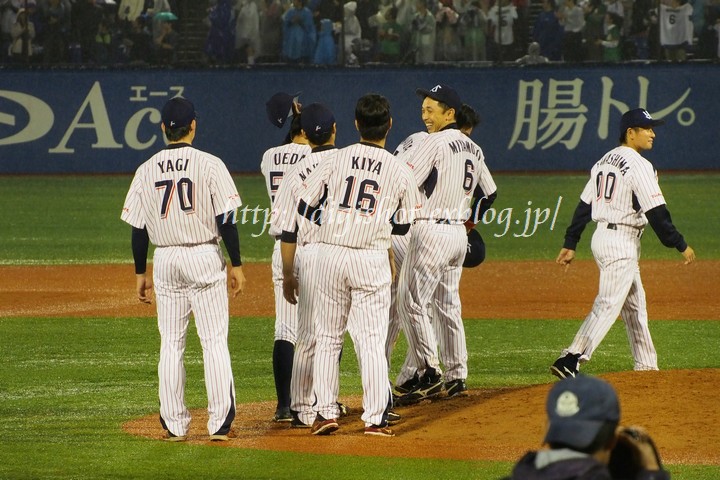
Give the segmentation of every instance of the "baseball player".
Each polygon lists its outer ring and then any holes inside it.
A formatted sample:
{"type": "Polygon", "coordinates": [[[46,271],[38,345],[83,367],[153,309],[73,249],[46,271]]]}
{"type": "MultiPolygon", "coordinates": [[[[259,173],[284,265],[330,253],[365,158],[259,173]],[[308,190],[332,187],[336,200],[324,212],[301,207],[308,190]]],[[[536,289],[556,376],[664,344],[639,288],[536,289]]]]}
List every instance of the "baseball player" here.
{"type": "MultiPolygon", "coordinates": [[[[396,379],[395,386],[395,392],[400,395],[410,392],[419,382],[419,376],[417,372],[421,365],[413,349],[408,349],[405,359],[396,379]]],[[[398,279],[396,276],[392,285],[392,301],[389,330],[386,345],[386,353],[390,367],[392,353],[398,338],[402,323],[397,312],[397,289],[398,279]]],[[[459,130],[469,137],[474,129],[480,122],[479,116],[470,105],[464,104],[456,115],[456,122],[459,130]]],[[[399,161],[404,162],[409,158],[413,148],[424,141],[429,134],[426,130],[412,134],[400,143],[396,149],[394,154],[399,161]]],[[[411,235],[408,233],[404,235],[392,235],[392,244],[397,272],[401,270],[403,261],[411,235]]],[[[441,336],[435,331],[439,323],[432,321],[432,315],[430,316],[433,331],[428,332],[432,336],[427,340],[431,343],[437,343],[435,338],[441,336]]],[[[476,211],[484,195],[478,195],[472,211],[476,211]]],[[[484,247],[481,236],[475,231],[478,238],[477,245],[484,247]]],[[[484,210],[490,207],[492,201],[486,201],[483,206],[484,210]]],[[[443,350],[440,353],[441,361],[445,362],[443,350]]],[[[482,212],[475,216],[481,218],[482,212]]],[[[458,390],[456,394],[463,393],[458,390]]]]}
{"type": "Polygon", "coordinates": [[[590,177],[581,195],[570,226],[566,230],[564,245],[556,259],[557,264],[568,266],[575,257],[576,246],[585,227],[592,220],[598,224],[592,239],[592,252],[600,271],[599,291],[593,305],[570,346],[562,351],[561,357],[550,367],[551,372],[559,378],[574,377],[578,372],[580,364],[588,361],[619,315],[625,323],[634,363],[634,370],[658,370],[657,357],[649,329],[645,295],[639,271],[640,241],[644,227],[649,223],[662,243],[681,252],[687,265],[695,260],[695,253],[672,223],[653,165],[641,153],[652,148],[655,136],[653,128],[665,122],[653,119],[645,109],[637,108],[624,113],[620,122],[620,145],[607,153],[592,167],[590,177]]]}
{"type": "MultiPolygon", "coordinates": [[[[291,398],[290,394],[294,352],[294,346],[297,339],[297,307],[287,302],[283,296],[282,286],[283,280],[280,247],[281,229],[272,222],[268,232],[275,240],[272,258],[272,270],[275,300],[275,309],[276,315],[273,354],[273,369],[277,398],[276,412],[273,418],[274,422],[291,422],[293,418],[290,409],[291,398]]],[[[292,115],[289,133],[292,142],[268,149],[264,154],[261,163],[261,169],[266,181],[266,185],[272,208],[274,206],[276,194],[287,172],[304,159],[310,152],[307,140],[302,134],[300,121],[299,106],[292,96],[280,92],[272,97],[266,106],[269,118],[277,125],[292,115]]]]}
{"type": "MultiPolygon", "coordinates": [[[[291,389],[291,411],[293,415],[291,426],[298,428],[310,428],[315,419],[315,413],[312,408],[314,402],[312,373],[315,347],[314,310],[315,260],[318,246],[317,241],[318,224],[298,214],[297,210],[298,200],[304,181],[320,162],[331,161],[337,151],[334,145],[336,132],[334,115],[322,104],[311,104],[304,108],[301,118],[302,133],[313,150],[288,171],[276,198],[272,222],[281,232],[282,282],[299,282],[304,286],[299,292],[297,304],[298,312],[297,337],[293,362],[291,389]]],[[[283,299],[288,305],[293,304],[283,299]]]]}
{"type": "MultiPolygon", "coordinates": [[[[365,435],[394,436],[393,430],[389,429],[387,416],[392,400],[384,349],[389,320],[392,253],[390,246],[391,217],[399,224],[408,224],[413,211],[419,204],[420,196],[410,171],[383,148],[392,122],[386,98],[376,94],[368,94],[358,100],[355,111],[355,122],[361,138],[360,142],[338,150],[333,160],[320,163],[305,182],[299,206],[301,213],[323,204],[322,221],[318,234],[316,305],[324,314],[316,323],[316,347],[313,373],[317,415],[310,433],[317,435],[326,435],[338,429],[338,360],[345,331],[350,333],[359,359],[363,388],[363,413],[361,417],[365,424],[365,435]]],[[[285,295],[291,302],[304,286],[285,281],[285,295]]]]}
{"type": "Polygon", "coordinates": [[[444,388],[450,397],[466,390],[467,364],[467,351],[459,295],[459,284],[468,240],[466,222],[471,216],[471,203],[473,195],[481,192],[488,197],[488,206],[495,200],[497,188],[485,164],[483,152],[478,145],[458,130],[455,117],[463,105],[454,89],[445,85],[437,85],[429,90],[418,89],[417,93],[423,97],[422,116],[429,135],[408,160],[417,183],[425,193],[423,205],[411,228],[411,237],[400,275],[398,290],[399,313],[405,323],[409,348],[413,349],[420,363],[419,376],[420,382],[401,398],[402,403],[412,403],[439,394],[444,388]],[[443,382],[436,346],[432,341],[429,305],[435,305],[434,313],[437,317],[440,349],[444,351],[445,377],[443,382]]]}
{"type": "Polygon", "coordinates": [[[132,247],[136,273],[136,290],[140,302],[151,303],[151,285],[146,276],[146,261],[150,241],[155,245],[153,276],[156,297],[161,346],[158,370],[159,378],[160,419],[169,441],[184,441],[192,418],[184,402],[185,374],[183,361],[189,317],[193,312],[202,347],[209,416],[207,426],[211,440],[226,440],[235,416],[235,390],[227,341],[229,321],[226,264],[218,240],[222,238],[232,264],[229,273],[233,297],[243,290],[245,279],[242,271],[237,228],[234,222],[235,212],[241,201],[233,180],[221,159],[192,147],[197,125],[193,103],[177,96],[163,106],[161,128],[169,143],[167,147],[153,156],[138,168],[124,203],[121,219],[132,226],[132,247]]]}

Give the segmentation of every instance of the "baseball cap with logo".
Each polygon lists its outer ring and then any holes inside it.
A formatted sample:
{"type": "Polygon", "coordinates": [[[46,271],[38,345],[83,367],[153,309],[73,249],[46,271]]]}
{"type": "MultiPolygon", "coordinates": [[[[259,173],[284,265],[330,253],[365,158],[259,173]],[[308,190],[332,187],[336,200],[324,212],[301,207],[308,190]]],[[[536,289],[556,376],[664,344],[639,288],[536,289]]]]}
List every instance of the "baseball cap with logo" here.
{"type": "Polygon", "coordinates": [[[439,84],[428,90],[417,88],[415,93],[424,98],[429,97],[432,99],[445,104],[459,112],[462,106],[462,102],[458,94],[453,88],[446,85],[439,84]]]}
{"type": "Polygon", "coordinates": [[[301,92],[291,95],[284,92],[278,92],[271,97],[266,103],[266,112],[271,123],[278,128],[282,128],[288,119],[293,113],[292,107],[294,102],[300,94],[301,92]]]}
{"type": "Polygon", "coordinates": [[[551,444],[560,444],[581,450],[590,446],[603,426],[608,423],[616,426],[620,418],[620,410],[618,398],[612,386],[603,380],[593,377],[579,374],[575,377],[569,377],[555,384],[548,394],[546,409],[549,421],[549,426],[544,442],[551,444]]]}
{"type": "Polygon", "coordinates": [[[301,128],[312,143],[318,143],[314,141],[323,135],[332,131],[335,120],[333,113],[326,107],[319,103],[313,103],[303,107],[300,120],[301,128]]]}
{"type": "Polygon", "coordinates": [[[190,125],[195,118],[196,120],[196,113],[192,102],[182,97],[174,97],[167,102],[164,106],[161,113],[162,122],[166,128],[173,129],[184,127],[190,125]]]}
{"type": "Polygon", "coordinates": [[[620,124],[620,134],[622,135],[629,128],[637,127],[648,128],[663,125],[666,121],[653,119],[647,110],[640,108],[627,111],[622,117],[620,124]]]}

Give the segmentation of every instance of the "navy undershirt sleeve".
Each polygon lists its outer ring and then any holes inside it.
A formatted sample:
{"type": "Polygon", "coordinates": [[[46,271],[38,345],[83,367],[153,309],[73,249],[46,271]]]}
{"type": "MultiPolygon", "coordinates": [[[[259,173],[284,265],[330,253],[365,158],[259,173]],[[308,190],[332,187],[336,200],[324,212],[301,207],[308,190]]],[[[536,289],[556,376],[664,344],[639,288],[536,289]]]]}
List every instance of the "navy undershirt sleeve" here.
{"type": "Polygon", "coordinates": [[[239,236],[236,224],[234,222],[234,215],[221,214],[216,217],[216,222],[221,236],[225,245],[232,266],[236,267],[242,265],[239,243],[239,236]]]}
{"type": "Polygon", "coordinates": [[[681,253],[687,249],[687,244],[682,236],[673,225],[670,213],[665,205],[660,205],[646,212],[645,213],[649,223],[663,245],[670,248],[674,247],[681,253]]]}
{"type": "Polygon", "coordinates": [[[146,273],[147,261],[147,256],[149,248],[149,236],[146,228],[140,229],[133,227],[131,237],[131,246],[132,248],[136,274],[142,274],[146,273]]]}
{"type": "Polygon", "coordinates": [[[592,219],[592,209],[590,204],[580,201],[577,206],[574,213],[570,226],[567,227],[563,248],[575,250],[582,234],[587,225],[592,219]]]}

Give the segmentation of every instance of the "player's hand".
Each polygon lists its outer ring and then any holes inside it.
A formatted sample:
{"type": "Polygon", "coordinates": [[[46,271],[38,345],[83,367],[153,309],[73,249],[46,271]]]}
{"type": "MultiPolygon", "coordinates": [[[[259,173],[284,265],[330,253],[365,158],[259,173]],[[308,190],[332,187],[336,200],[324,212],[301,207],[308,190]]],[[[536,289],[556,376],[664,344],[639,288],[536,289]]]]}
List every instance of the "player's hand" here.
{"type": "Polygon", "coordinates": [[[286,301],[293,305],[296,305],[299,292],[299,287],[297,279],[293,273],[289,275],[285,275],[283,281],[283,294],[286,301]]]}
{"type": "Polygon", "coordinates": [[[242,293],[246,282],[243,271],[241,266],[236,267],[231,267],[229,274],[230,274],[230,282],[231,292],[232,298],[237,298],[238,293],[242,293]]]}
{"type": "Polygon", "coordinates": [[[696,258],[694,250],[693,250],[689,245],[683,253],[682,251],[682,254],[685,259],[685,260],[684,264],[687,265],[694,262],[696,258]]]}
{"type": "Polygon", "coordinates": [[[556,263],[560,265],[567,266],[572,262],[575,257],[575,251],[567,248],[562,248],[558,255],[556,259],[556,263]]]}
{"type": "Polygon", "coordinates": [[[136,293],[138,298],[140,302],[148,304],[152,304],[151,290],[152,292],[152,284],[149,282],[145,273],[141,274],[136,274],[136,293]]]}

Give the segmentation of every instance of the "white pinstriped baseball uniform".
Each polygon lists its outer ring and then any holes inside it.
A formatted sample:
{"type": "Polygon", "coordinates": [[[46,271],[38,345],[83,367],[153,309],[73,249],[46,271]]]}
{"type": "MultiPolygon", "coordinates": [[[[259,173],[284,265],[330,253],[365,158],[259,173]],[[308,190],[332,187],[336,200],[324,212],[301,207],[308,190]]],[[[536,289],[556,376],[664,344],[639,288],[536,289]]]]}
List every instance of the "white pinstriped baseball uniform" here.
{"type": "Polygon", "coordinates": [[[367,427],[386,424],[386,415],[392,398],[388,382],[388,368],[384,348],[389,320],[391,274],[388,256],[391,230],[390,218],[400,206],[408,216],[420,204],[420,196],[411,173],[383,148],[367,143],[357,143],[337,151],[335,160],[321,163],[307,179],[301,198],[308,206],[317,206],[327,187],[327,196],[318,237],[320,243],[317,260],[316,308],[321,308],[324,314],[316,325],[316,348],[313,374],[316,399],[315,411],[326,419],[338,419],[339,366],[338,361],[346,329],[350,333],[359,359],[363,389],[363,413],[361,417],[367,427]]]}
{"type": "MultiPolygon", "coordinates": [[[[386,355],[390,369],[392,355],[399,336],[400,330],[405,327],[398,313],[397,296],[397,290],[399,279],[397,274],[391,286],[391,301],[390,320],[386,345],[386,355]]],[[[429,134],[424,130],[410,135],[399,144],[393,153],[398,161],[404,164],[416,147],[426,139],[429,134]]],[[[422,366],[414,349],[408,349],[403,363],[396,378],[395,385],[401,385],[411,379],[422,366]]],[[[396,272],[400,273],[411,236],[410,231],[404,235],[391,235],[391,241],[396,267],[396,272]]],[[[437,344],[435,338],[430,338],[429,342],[437,344]]],[[[435,328],[435,323],[431,323],[435,328]]]]}
{"type": "Polygon", "coordinates": [[[428,307],[434,304],[437,324],[437,340],[441,351],[445,352],[445,382],[467,378],[467,351],[459,295],[459,285],[467,244],[467,235],[464,223],[469,217],[473,192],[478,183],[486,194],[494,193],[497,188],[486,166],[481,148],[456,128],[447,128],[429,135],[408,160],[417,183],[426,192],[423,206],[411,228],[411,238],[400,275],[398,294],[400,315],[408,324],[407,329],[409,347],[414,349],[423,366],[420,373],[429,367],[440,373],[436,344],[432,342],[432,329],[428,307]]]}
{"type": "MultiPolygon", "coordinates": [[[[297,337],[298,307],[287,302],[283,296],[283,279],[279,237],[282,231],[278,226],[271,222],[268,234],[277,240],[274,245],[272,256],[272,277],[274,289],[276,318],[274,340],[282,340],[295,344],[297,337]]],[[[277,192],[287,172],[293,168],[310,153],[310,146],[303,144],[290,143],[271,148],[264,153],[261,163],[261,171],[265,178],[268,195],[271,201],[271,207],[274,207],[277,192]]]]}
{"type": "MultiPolygon", "coordinates": [[[[277,195],[272,219],[273,227],[281,231],[294,232],[297,228],[297,247],[294,266],[295,274],[299,284],[298,305],[297,340],[295,344],[291,384],[291,409],[305,425],[311,425],[315,421],[313,386],[313,366],[315,347],[314,309],[315,305],[314,291],[317,280],[315,273],[315,261],[318,248],[317,237],[318,225],[298,214],[298,200],[303,187],[303,183],[320,162],[333,161],[337,151],[334,147],[309,154],[288,171],[277,195]]],[[[280,273],[282,279],[282,266],[280,273]]]]}
{"type": "Polygon", "coordinates": [[[229,320],[226,263],[220,247],[216,216],[234,212],[242,204],[235,185],[222,160],[189,145],[173,144],[156,154],[138,168],[126,198],[121,218],[137,229],[147,228],[149,239],[155,245],[153,277],[156,296],[161,345],[158,369],[159,378],[160,414],[168,430],[178,436],[186,436],[191,418],[184,402],[185,372],[183,359],[189,317],[192,310],[202,347],[209,416],[207,427],[211,435],[229,426],[235,414],[235,390],[227,341],[229,320]]]}
{"type": "Polygon", "coordinates": [[[592,251],[600,271],[599,291],[591,311],[585,319],[572,343],[562,354],[580,353],[580,362],[588,361],[617,318],[621,316],[625,323],[633,357],[635,370],[654,370],[658,368],[656,351],[649,331],[645,293],[641,280],[638,262],[640,255],[640,238],[647,221],[644,212],[666,203],[657,181],[656,173],[651,163],[631,147],[619,146],[610,151],[592,167],[590,177],[581,195],[581,200],[592,207],[592,220],[598,223],[592,238],[592,251]]]}

